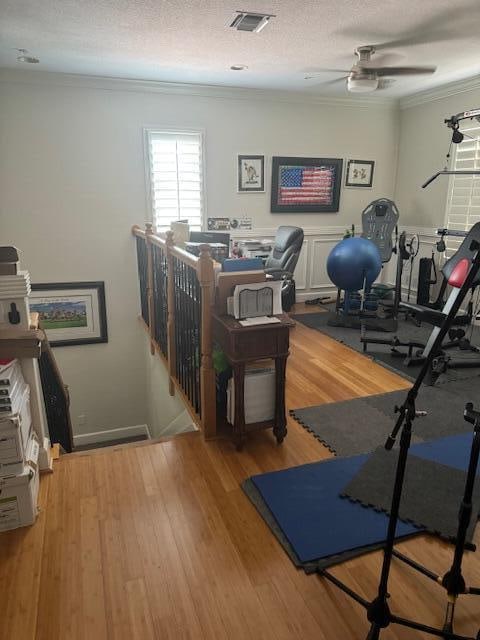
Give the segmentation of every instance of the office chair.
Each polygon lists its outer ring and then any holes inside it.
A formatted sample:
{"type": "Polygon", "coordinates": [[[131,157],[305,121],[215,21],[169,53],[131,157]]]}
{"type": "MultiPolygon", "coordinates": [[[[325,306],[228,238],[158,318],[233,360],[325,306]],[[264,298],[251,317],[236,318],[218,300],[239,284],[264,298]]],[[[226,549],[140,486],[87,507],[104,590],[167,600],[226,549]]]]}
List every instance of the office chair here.
{"type": "Polygon", "coordinates": [[[293,276],[299,257],[303,243],[304,235],[303,229],[291,226],[280,226],[277,231],[273,248],[265,264],[265,272],[276,280],[283,280],[282,289],[282,306],[285,311],[289,311],[295,302],[295,283],[293,276]]]}

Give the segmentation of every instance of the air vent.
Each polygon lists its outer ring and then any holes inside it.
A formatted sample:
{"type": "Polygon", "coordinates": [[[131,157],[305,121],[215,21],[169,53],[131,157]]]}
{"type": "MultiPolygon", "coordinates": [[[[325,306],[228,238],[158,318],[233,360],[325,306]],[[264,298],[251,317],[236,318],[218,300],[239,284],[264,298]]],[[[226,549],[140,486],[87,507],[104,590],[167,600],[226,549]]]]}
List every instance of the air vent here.
{"type": "Polygon", "coordinates": [[[259,32],[266,26],[271,17],[275,17],[274,15],[268,14],[254,13],[237,11],[237,15],[229,26],[240,31],[259,32]]]}

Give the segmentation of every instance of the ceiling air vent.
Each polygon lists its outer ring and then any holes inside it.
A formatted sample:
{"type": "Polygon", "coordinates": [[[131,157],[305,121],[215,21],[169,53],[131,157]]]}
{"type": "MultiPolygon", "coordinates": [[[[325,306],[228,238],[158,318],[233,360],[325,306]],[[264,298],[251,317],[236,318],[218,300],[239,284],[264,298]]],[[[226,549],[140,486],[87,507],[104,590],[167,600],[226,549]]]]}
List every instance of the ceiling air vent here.
{"type": "Polygon", "coordinates": [[[269,14],[256,13],[237,11],[237,15],[229,26],[240,31],[259,32],[265,27],[270,19],[276,16],[269,14]]]}

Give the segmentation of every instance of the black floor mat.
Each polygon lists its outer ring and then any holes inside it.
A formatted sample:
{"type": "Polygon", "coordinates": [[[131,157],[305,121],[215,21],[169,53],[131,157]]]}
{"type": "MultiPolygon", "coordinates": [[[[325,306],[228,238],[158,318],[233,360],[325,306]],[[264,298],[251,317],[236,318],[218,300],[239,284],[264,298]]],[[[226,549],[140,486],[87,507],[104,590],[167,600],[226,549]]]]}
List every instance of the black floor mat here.
{"type": "MultiPolygon", "coordinates": [[[[446,539],[454,538],[457,531],[459,507],[463,496],[466,476],[465,472],[433,461],[420,458],[410,454],[408,458],[400,509],[400,518],[446,539]]],[[[389,514],[399,451],[386,451],[382,446],[372,454],[356,476],[345,488],[341,495],[367,506],[389,514]]],[[[472,515],[466,541],[472,540],[480,509],[480,481],[477,477],[474,494],[472,515]]]]}
{"type": "MultiPolygon", "coordinates": [[[[398,416],[394,408],[403,404],[408,390],[402,390],[336,403],[330,403],[317,406],[295,409],[290,412],[293,417],[336,455],[347,456],[370,452],[383,443],[392,430],[398,416]]],[[[478,398],[480,394],[480,378],[472,378],[467,380],[453,381],[433,387],[423,386],[420,390],[416,403],[417,410],[426,410],[427,416],[416,418],[413,428],[413,443],[462,433],[471,429],[463,419],[463,411],[466,403],[471,402],[478,408],[478,398]]]]}

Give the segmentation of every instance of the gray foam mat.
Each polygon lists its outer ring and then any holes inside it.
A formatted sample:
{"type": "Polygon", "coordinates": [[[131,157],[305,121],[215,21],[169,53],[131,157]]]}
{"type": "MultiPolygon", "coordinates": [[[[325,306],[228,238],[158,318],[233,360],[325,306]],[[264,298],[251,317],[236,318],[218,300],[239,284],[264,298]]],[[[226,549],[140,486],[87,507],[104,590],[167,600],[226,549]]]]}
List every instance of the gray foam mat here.
{"type": "MultiPolygon", "coordinates": [[[[406,469],[404,487],[400,508],[400,518],[432,533],[448,539],[454,538],[457,532],[459,508],[464,491],[466,472],[415,456],[409,455],[406,469]]],[[[398,451],[386,451],[383,447],[375,450],[352,481],[344,489],[342,496],[372,508],[389,513],[398,458],[398,451]]],[[[477,476],[474,493],[472,516],[467,536],[467,542],[472,540],[480,509],[480,480],[477,476]]]]}
{"type": "MultiPolygon", "coordinates": [[[[373,451],[384,441],[391,432],[394,425],[394,419],[390,418],[370,403],[364,398],[292,410],[291,415],[306,429],[326,446],[337,456],[351,456],[373,451]]],[[[419,442],[423,440],[416,435],[412,438],[412,442],[419,442]]]]}
{"type": "MultiPolygon", "coordinates": [[[[370,452],[383,443],[392,430],[398,416],[395,412],[395,406],[401,406],[407,395],[407,389],[335,403],[329,403],[316,406],[290,410],[291,414],[296,420],[334,453],[340,456],[348,456],[370,452]]],[[[463,433],[471,429],[463,420],[463,412],[466,402],[471,401],[476,405],[480,387],[480,381],[477,377],[472,379],[446,383],[437,387],[422,386],[417,397],[416,406],[417,410],[425,410],[428,415],[415,419],[413,427],[413,443],[463,433]]]]}

